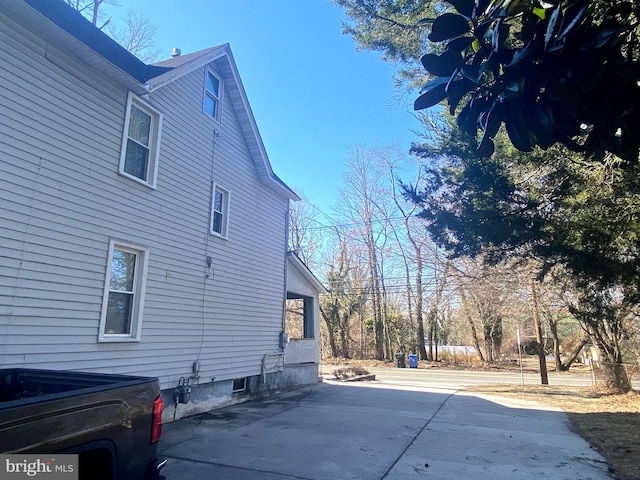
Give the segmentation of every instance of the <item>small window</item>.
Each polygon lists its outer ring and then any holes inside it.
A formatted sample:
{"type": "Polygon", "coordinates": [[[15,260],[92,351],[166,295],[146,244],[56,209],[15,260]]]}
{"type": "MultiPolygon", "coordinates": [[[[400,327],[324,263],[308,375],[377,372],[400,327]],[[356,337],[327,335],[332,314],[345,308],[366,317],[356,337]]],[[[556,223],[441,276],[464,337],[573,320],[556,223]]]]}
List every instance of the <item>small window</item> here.
{"type": "Polygon", "coordinates": [[[158,160],[162,115],[140,99],[130,93],[128,98],[119,173],[149,186],[155,188],[158,160]]]}
{"type": "Polygon", "coordinates": [[[235,379],[234,378],[233,383],[232,392],[234,393],[238,393],[245,392],[247,389],[247,381],[246,376],[245,378],[235,379]]]}
{"type": "Polygon", "coordinates": [[[212,71],[207,69],[206,73],[204,99],[203,106],[204,112],[220,123],[221,120],[221,102],[222,80],[212,71]]]}
{"type": "Polygon", "coordinates": [[[212,201],[211,226],[211,233],[225,238],[227,237],[229,210],[230,192],[227,190],[215,184],[214,183],[212,201]]]}
{"type": "Polygon", "coordinates": [[[108,264],[105,281],[105,290],[101,317],[99,339],[101,341],[134,341],[139,340],[141,331],[148,255],[148,250],[127,244],[111,241],[108,258],[108,264]]]}

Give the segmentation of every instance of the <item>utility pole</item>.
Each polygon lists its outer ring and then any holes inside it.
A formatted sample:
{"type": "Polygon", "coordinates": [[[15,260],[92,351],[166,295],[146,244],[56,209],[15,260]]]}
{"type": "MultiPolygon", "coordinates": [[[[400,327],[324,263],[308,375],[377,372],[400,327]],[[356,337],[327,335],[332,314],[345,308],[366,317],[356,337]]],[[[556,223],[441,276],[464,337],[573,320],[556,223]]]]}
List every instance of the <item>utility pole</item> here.
{"type": "Polygon", "coordinates": [[[530,279],[531,303],[532,314],[536,336],[536,349],[538,354],[540,366],[541,382],[542,385],[548,385],[548,377],[546,361],[544,350],[542,332],[538,312],[537,295],[535,285],[535,279],[532,273],[530,279]]]}

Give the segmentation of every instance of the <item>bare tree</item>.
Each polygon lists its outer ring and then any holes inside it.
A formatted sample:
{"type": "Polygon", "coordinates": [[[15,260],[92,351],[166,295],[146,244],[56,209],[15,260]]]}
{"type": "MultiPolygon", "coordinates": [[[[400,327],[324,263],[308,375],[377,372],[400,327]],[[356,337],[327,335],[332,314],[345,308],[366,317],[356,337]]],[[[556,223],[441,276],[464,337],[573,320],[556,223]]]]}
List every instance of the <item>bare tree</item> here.
{"type": "Polygon", "coordinates": [[[66,0],[67,4],[69,5],[79,12],[101,30],[107,26],[110,22],[110,18],[104,19],[105,18],[103,6],[106,5],[118,6],[118,0],[66,0]]]}
{"type": "Polygon", "coordinates": [[[375,352],[376,358],[381,360],[389,357],[390,353],[385,345],[385,311],[383,285],[379,244],[384,233],[379,227],[383,223],[378,216],[381,197],[382,174],[374,167],[375,151],[354,146],[351,156],[348,160],[349,169],[345,175],[345,186],[341,192],[341,210],[343,214],[354,226],[353,231],[360,239],[366,249],[369,272],[373,317],[375,352]]]}
{"type": "Polygon", "coordinates": [[[106,27],[107,33],[117,42],[131,53],[136,56],[145,63],[152,63],[160,58],[160,51],[156,45],[156,40],[157,30],[148,17],[142,11],[138,10],[129,9],[126,16],[119,22],[110,22],[106,27]]]}
{"type": "Polygon", "coordinates": [[[349,335],[351,323],[354,316],[363,306],[366,300],[367,290],[357,283],[353,273],[352,258],[349,254],[347,244],[338,231],[335,232],[339,243],[339,251],[335,259],[335,263],[331,265],[327,273],[327,278],[329,285],[329,294],[322,297],[320,303],[320,311],[325,322],[332,356],[336,357],[351,358],[350,339],[349,335]]]}
{"type": "Polygon", "coordinates": [[[156,27],[152,25],[149,17],[142,12],[130,9],[125,17],[119,22],[114,22],[112,17],[106,13],[106,6],[116,7],[120,6],[118,0],[66,0],[67,4],[74,8],[98,28],[103,30],[117,42],[131,53],[147,63],[155,61],[159,58],[160,53],[156,46],[156,27]]]}
{"type": "Polygon", "coordinates": [[[316,257],[321,246],[320,230],[319,226],[323,227],[317,219],[316,210],[308,201],[303,194],[299,194],[301,200],[292,204],[289,211],[289,244],[288,248],[297,254],[309,268],[313,269],[316,264],[316,257]]]}
{"type": "Polygon", "coordinates": [[[513,287],[509,285],[511,278],[511,272],[507,268],[489,267],[483,263],[482,259],[472,259],[466,258],[458,262],[456,270],[455,282],[462,304],[464,316],[469,324],[472,340],[482,361],[492,362],[498,359],[502,346],[504,330],[504,321],[507,313],[506,309],[513,287]]]}
{"type": "MultiPolygon", "coordinates": [[[[398,181],[395,171],[396,166],[394,162],[387,161],[391,186],[391,194],[393,201],[403,220],[404,232],[412,250],[412,255],[405,251],[404,242],[396,235],[399,250],[402,254],[405,273],[408,310],[410,322],[415,324],[415,338],[413,351],[418,351],[421,359],[426,360],[427,356],[425,344],[425,337],[423,315],[423,306],[424,294],[422,281],[424,272],[423,249],[428,239],[425,228],[423,228],[421,234],[416,234],[415,224],[418,220],[415,214],[418,206],[412,202],[408,203],[399,197],[396,186],[398,181]],[[415,310],[415,323],[413,314],[415,310]]],[[[423,170],[421,160],[417,166],[417,177],[414,181],[416,185],[420,183],[423,170]]]]}

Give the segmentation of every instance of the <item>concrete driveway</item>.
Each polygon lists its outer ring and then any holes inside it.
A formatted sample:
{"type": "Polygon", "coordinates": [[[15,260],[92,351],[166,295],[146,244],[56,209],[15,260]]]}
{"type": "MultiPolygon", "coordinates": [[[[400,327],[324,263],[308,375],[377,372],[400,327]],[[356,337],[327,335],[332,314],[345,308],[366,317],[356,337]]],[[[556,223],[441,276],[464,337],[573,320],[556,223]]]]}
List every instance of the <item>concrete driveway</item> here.
{"type": "Polygon", "coordinates": [[[563,412],[546,409],[534,404],[496,398],[474,396],[453,390],[395,386],[373,382],[347,383],[327,382],[261,401],[241,404],[165,425],[159,450],[170,460],[163,472],[168,480],[224,479],[229,480],[273,480],[296,479],[304,480],[381,479],[393,480],[428,479],[524,479],[567,480],[610,479],[604,459],[582,439],[570,431],[567,417],[563,412]]]}

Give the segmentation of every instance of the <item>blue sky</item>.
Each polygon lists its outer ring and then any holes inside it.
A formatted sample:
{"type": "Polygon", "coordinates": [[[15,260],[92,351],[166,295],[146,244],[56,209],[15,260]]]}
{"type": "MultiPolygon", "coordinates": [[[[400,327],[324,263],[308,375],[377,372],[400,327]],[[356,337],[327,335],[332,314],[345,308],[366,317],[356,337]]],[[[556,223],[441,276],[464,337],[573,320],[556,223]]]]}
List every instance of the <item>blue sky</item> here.
{"type": "Polygon", "coordinates": [[[162,59],[168,58],[173,47],[179,47],[184,54],[224,43],[230,44],[256,120],[274,171],[291,187],[307,196],[310,202],[327,211],[336,203],[346,160],[353,145],[397,145],[407,151],[414,136],[411,130],[420,127],[408,107],[397,102],[398,92],[394,89],[392,78],[394,67],[382,61],[377,52],[357,52],[355,41],[341,33],[342,10],[327,0],[192,0],[185,2],[166,0],[122,0],[120,9],[110,9],[115,21],[130,8],[143,10],[157,30],[157,45],[162,53],[162,59]]]}

